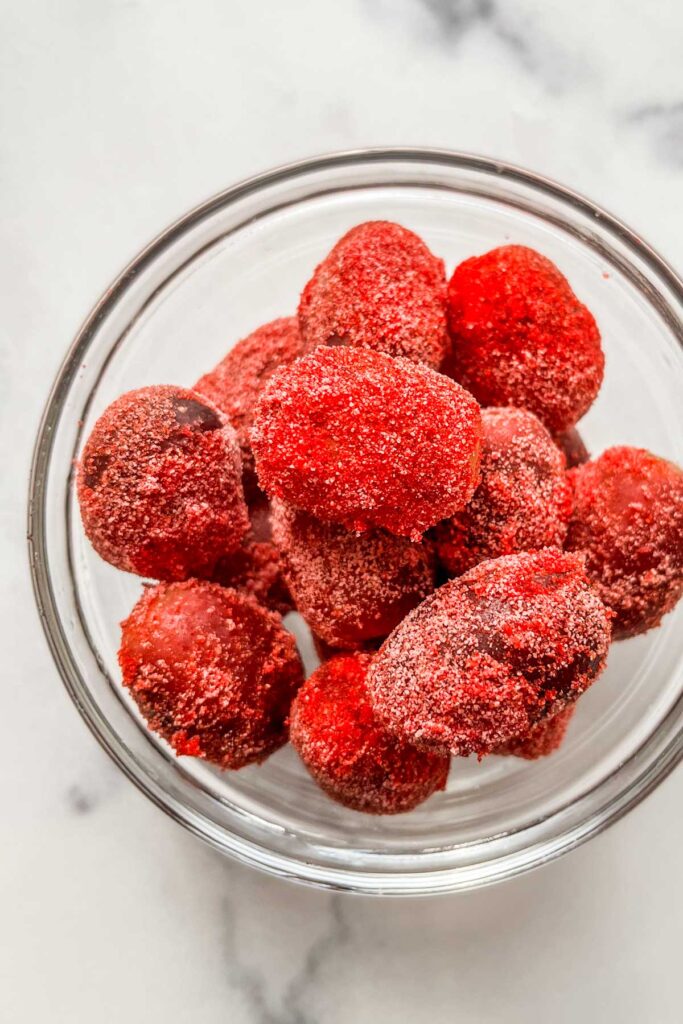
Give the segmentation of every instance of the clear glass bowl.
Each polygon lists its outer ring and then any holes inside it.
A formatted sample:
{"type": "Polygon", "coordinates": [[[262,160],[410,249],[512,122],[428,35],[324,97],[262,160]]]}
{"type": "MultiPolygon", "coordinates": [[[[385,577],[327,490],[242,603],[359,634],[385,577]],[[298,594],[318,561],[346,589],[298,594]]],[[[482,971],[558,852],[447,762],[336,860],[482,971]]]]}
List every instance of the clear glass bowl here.
{"type": "MultiPolygon", "coordinates": [[[[640,445],[681,462],[683,437],[682,285],[668,266],[630,230],[574,193],[530,173],[481,158],[438,151],[394,150],[344,153],[281,168],[230,188],[179,220],[143,251],[106,292],[78,335],[55,382],[39,432],[30,487],[29,542],[36,597],[53,655],[73,701],[100,742],[131,780],[171,816],[218,849],[266,871],[313,884],[368,893],[419,894],[471,888],[509,877],[552,859],[605,828],[645,796],[681,758],[683,606],[650,635],[613,645],[606,673],[581,701],[562,749],[546,761],[529,763],[511,758],[454,760],[449,787],[411,814],[387,818],[367,817],[333,804],[316,788],[288,747],[260,766],[223,774],[194,759],[175,759],[164,742],[148,732],[119,684],[116,657],[119,627],[140,592],[141,581],[101,562],[84,538],[74,492],[72,465],[91,426],[109,402],[128,389],[156,382],[189,385],[223,356],[229,345],[268,319],[295,311],[299,292],[317,262],[348,227],[368,219],[391,218],[417,231],[451,268],[461,259],[509,241],[534,246],[556,262],[597,317],[604,339],[607,362],[605,385],[580,430],[594,453],[616,442],[640,445]]],[[[307,660],[312,653],[304,630],[295,622],[307,660]]]]}

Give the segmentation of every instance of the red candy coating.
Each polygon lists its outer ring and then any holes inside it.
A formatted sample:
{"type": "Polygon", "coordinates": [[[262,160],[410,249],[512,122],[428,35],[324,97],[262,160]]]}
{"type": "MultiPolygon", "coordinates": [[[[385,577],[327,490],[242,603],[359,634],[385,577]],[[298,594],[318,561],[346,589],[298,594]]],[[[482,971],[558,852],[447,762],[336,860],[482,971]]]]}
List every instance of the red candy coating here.
{"type": "Polygon", "coordinates": [[[482,411],[483,440],[480,471],[482,480],[465,509],[435,528],[436,549],[441,562],[451,575],[460,575],[484,559],[552,546],[562,546],[571,509],[569,487],[566,478],[564,457],[539,420],[529,411],[511,408],[490,408],[482,411]]]}
{"type": "Polygon", "coordinates": [[[424,366],[364,349],[321,347],[275,375],[260,398],[254,417],[252,440],[260,483],[270,495],[310,512],[325,521],[338,522],[355,531],[379,527],[417,540],[427,528],[454,514],[470,499],[478,479],[481,425],[479,410],[475,400],[454,382],[424,366]]]}
{"type": "Polygon", "coordinates": [[[597,395],[603,377],[604,361],[598,328],[591,313],[576,297],[566,279],[552,262],[534,250],[521,246],[509,245],[467,260],[456,268],[449,285],[448,296],[452,349],[442,369],[470,390],[483,406],[514,406],[531,409],[553,434],[565,431],[585,413],[597,395]]]}
{"type": "Polygon", "coordinates": [[[177,580],[193,576],[209,576],[220,556],[238,547],[249,525],[242,488],[240,457],[234,430],[217,410],[194,392],[171,386],[154,386],[126,393],[110,405],[97,422],[84,448],[78,471],[78,494],[85,531],[100,556],[120,569],[159,579],[177,580]]]}
{"type": "Polygon", "coordinates": [[[302,511],[295,510],[281,502],[274,502],[273,526],[275,539],[283,555],[285,577],[297,608],[319,638],[331,646],[356,649],[374,638],[387,636],[403,617],[434,589],[435,565],[433,553],[428,546],[378,530],[355,534],[336,524],[325,523],[302,511]]]}
{"type": "Polygon", "coordinates": [[[589,460],[590,455],[581,435],[576,428],[572,427],[565,431],[555,435],[553,439],[565,456],[567,468],[573,468],[583,464],[589,460]]]}
{"type": "Polygon", "coordinates": [[[260,501],[256,501],[249,508],[251,527],[240,548],[220,559],[213,574],[213,579],[224,586],[231,587],[255,598],[259,603],[272,610],[284,615],[294,607],[282,573],[282,562],[279,550],[273,541],[269,502],[262,496],[260,501]]]}
{"type": "Polygon", "coordinates": [[[596,459],[568,473],[574,495],[574,512],[570,521],[566,548],[585,553],[588,573],[603,601],[615,614],[613,630],[616,639],[632,636],[659,625],[663,616],[674,607],[683,592],[683,471],[677,466],[642,449],[622,446],[610,448],[596,459]]]}
{"type": "Polygon", "coordinates": [[[366,676],[372,657],[364,653],[334,658],[316,670],[300,690],[292,706],[290,731],[292,743],[315,780],[330,797],[355,810],[375,814],[391,814],[409,811],[437,791],[445,788],[449,766],[449,757],[439,753],[420,750],[389,733],[377,719],[368,698],[366,676]]]}
{"type": "Polygon", "coordinates": [[[216,367],[197,381],[194,390],[205,396],[229,418],[236,431],[241,448],[245,490],[249,499],[258,494],[258,490],[249,436],[254,405],[261,391],[274,372],[281,366],[290,364],[303,354],[304,348],[296,317],[288,317],[274,320],[262,326],[235,344],[216,367]]]}
{"type": "Polygon", "coordinates": [[[458,755],[491,753],[513,737],[524,736],[537,719],[555,713],[582,694],[603,668],[610,639],[609,614],[589,586],[581,557],[549,549],[540,552],[522,553],[483,562],[459,578],[444,585],[405,618],[385,642],[370,667],[367,684],[377,714],[393,732],[415,743],[443,747],[458,755]]]}
{"type": "Polygon", "coordinates": [[[119,656],[124,681],[150,727],[170,742],[177,754],[204,758],[225,768],[235,769],[262,760],[287,741],[287,717],[292,699],[304,676],[293,637],[283,629],[280,617],[263,609],[252,599],[213,583],[192,581],[147,587],[128,619],[122,625],[122,641],[119,656]]]}
{"type": "Polygon", "coordinates": [[[520,738],[514,738],[495,751],[496,755],[507,756],[513,756],[527,760],[535,760],[552,754],[562,745],[570,722],[576,708],[576,703],[567,706],[552,717],[542,719],[533,725],[527,734],[520,738]]]}
{"type": "Polygon", "coordinates": [[[446,281],[443,261],[433,255],[417,235],[396,223],[377,221],[355,226],[341,239],[318,267],[302,293],[299,309],[299,321],[303,337],[310,348],[320,345],[346,345],[369,348],[393,356],[403,356],[439,369],[448,345],[446,321],[446,281]]]}

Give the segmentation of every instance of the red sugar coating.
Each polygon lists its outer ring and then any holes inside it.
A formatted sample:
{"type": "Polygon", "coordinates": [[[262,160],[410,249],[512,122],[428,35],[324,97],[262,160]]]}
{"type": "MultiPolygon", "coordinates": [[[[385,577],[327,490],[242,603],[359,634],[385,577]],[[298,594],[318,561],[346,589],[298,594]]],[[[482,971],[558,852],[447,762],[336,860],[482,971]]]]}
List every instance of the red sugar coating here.
{"type": "Polygon", "coordinates": [[[375,814],[391,814],[409,811],[437,791],[445,788],[449,767],[449,758],[440,753],[421,750],[390,734],[377,719],[368,698],[366,676],[372,657],[366,653],[336,657],[316,670],[300,690],[292,706],[290,730],[292,743],[315,780],[330,797],[355,810],[375,814]]]}
{"type": "Polygon", "coordinates": [[[424,366],[364,349],[321,347],[275,375],[262,394],[255,412],[252,439],[260,483],[268,493],[328,521],[337,522],[354,531],[376,527],[417,540],[427,528],[454,514],[470,499],[478,479],[481,426],[479,410],[475,400],[454,382],[424,366]]]}
{"type": "Polygon", "coordinates": [[[561,746],[576,708],[575,703],[566,707],[550,718],[544,718],[535,723],[524,737],[512,739],[495,751],[498,756],[513,756],[527,760],[535,760],[552,754],[561,746]]]}
{"type": "Polygon", "coordinates": [[[609,449],[596,459],[568,473],[574,496],[574,512],[570,521],[566,548],[585,552],[588,573],[603,601],[615,614],[613,629],[616,639],[644,632],[658,625],[664,615],[674,607],[683,592],[683,472],[677,466],[642,449],[620,446],[609,449]]]}
{"type": "Polygon", "coordinates": [[[352,649],[361,648],[369,639],[386,637],[402,619],[434,589],[435,561],[431,547],[375,529],[357,535],[336,524],[325,523],[308,514],[275,501],[273,519],[274,536],[283,557],[283,572],[297,608],[317,636],[331,646],[352,649]]]}
{"type": "Polygon", "coordinates": [[[597,395],[603,378],[604,362],[599,331],[591,313],[576,297],[566,279],[552,262],[533,250],[522,246],[509,245],[467,260],[456,268],[449,285],[448,298],[452,347],[442,369],[470,390],[482,406],[515,406],[531,409],[553,434],[565,431],[585,413],[597,395]]]}
{"type": "Polygon", "coordinates": [[[303,354],[304,348],[296,317],[285,317],[265,324],[235,344],[216,367],[197,381],[194,390],[207,398],[227,416],[236,430],[241,449],[245,491],[249,500],[259,494],[249,437],[253,408],[261,391],[276,369],[293,362],[303,354]]]}
{"type": "Polygon", "coordinates": [[[513,737],[525,735],[535,720],[557,712],[577,698],[592,682],[604,667],[610,636],[609,614],[589,585],[581,557],[546,548],[542,552],[521,553],[484,562],[436,591],[404,620],[383,644],[368,673],[368,687],[376,712],[391,731],[415,743],[445,748],[458,755],[491,753],[513,737]]]}
{"type": "Polygon", "coordinates": [[[125,683],[149,726],[171,744],[177,754],[204,758],[224,768],[236,769],[263,759],[286,742],[290,703],[303,680],[303,671],[293,637],[283,629],[280,618],[241,593],[202,581],[191,581],[147,587],[127,620],[122,625],[122,642],[118,657],[125,683]]]}
{"type": "Polygon", "coordinates": [[[573,468],[583,464],[589,460],[590,455],[581,435],[576,428],[572,427],[565,431],[555,435],[553,439],[565,456],[567,468],[573,468]]]}
{"type": "Polygon", "coordinates": [[[262,496],[249,507],[251,527],[240,548],[220,559],[213,574],[213,579],[221,585],[231,587],[255,598],[259,603],[272,610],[284,615],[293,608],[292,600],[282,574],[281,556],[277,546],[273,541],[270,514],[270,503],[262,496]]]}
{"type": "Polygon", "coordinates": [[[483,440],[480,471],[481,481],[468,505],[451,519],[435,528],[436,551],[445,568],[451,575],[460,575],[484,559],[552,546],[562,547],[571,510],[569,485],[566,480],[565,458],[539,420],[529,411],[510,408],[490,408],[482,411],[483,440]]]}
{"type": "Polygon", "coordinates": [[[403,356],[439,369],[448,345],[446,318],[446,281],[443,261],[435,257],[416,234],[395,223],[375,221],[358,225],[345,234],[318,267],[302,293],[299,309],[299,321],[303,337],[310,348],[320,345],[346,345],[369,348],[393,356],[403,356]]]}
{"type": "Polygon", "coordinates": [[[84,528],[98,554],[118,568],[144,576],[171,580],[210,575],[220,555],[237,548],[249,525],[242,488],[240,456],[234,430],[218,410],[192,391],[172,386],[153,386],[126,393],[110,405],[96,423],[85,446],[78,470],[78,494],[84,528]]]}

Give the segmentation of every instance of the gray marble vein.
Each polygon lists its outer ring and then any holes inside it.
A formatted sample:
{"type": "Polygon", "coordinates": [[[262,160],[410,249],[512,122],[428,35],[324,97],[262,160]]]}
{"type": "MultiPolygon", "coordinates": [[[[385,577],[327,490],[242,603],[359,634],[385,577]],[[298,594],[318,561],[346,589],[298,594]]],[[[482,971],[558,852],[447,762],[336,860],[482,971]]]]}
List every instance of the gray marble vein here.
{"type": "Polygon", "coordinates": [[[658,157],[677,168],[683,167],[683,100],[666,102],[650,103],[635,107],[626,113],[625,120],[630,126],[644,131],[658,157]]]}
{"type": "Polygon", "coordinates": [[[371,10],[393,24],[404,22],[417,26],[422,36],[438,46],[441,51],[455,55],[462,53],[463,48],[476,33],[480,32],[505,54],[520,70],[538,79],[549,92],[561,92],[579,82],[593,79],[595,72],[585,52],[580,54],[566,46],[561,34],[553,30],[552,20],[543,17],[543,8],[516,0],[505,2],[498,0],[412,0],[397,5],[389,0],[368,0],[371,10]]]}
{"type": "Polygon", "coordinates": [[[328,930],[310,949],[301,969],[293,979],[287,991],[283,1002],[286,1013],[281,1024],[317,1024],[316,1019],[307,1008],[310,997],[318,985],[324,968],[339,955],[342,948],[349,942],[351,933],[345,914],[344,896],[338,893],[332,895],[330,901],[330,920],[328,930]]]}
{"type": "Polygon", "coordinates": [[[94,793],[80,785],[75,784],[67,790],[66,798],[67,804],[74,813],[80,816],[88,814],[96,808],[98,801],[94,793]]]}
{"type": "Polygon", "coordinates": [[[245,962],[241,954],[239,929],[237,925],[237,906],[232,898],[225,897],[222,904],[225,920],[227,963],[231,982],[244,998],[255,1024],[316,1024],[316,1018],[307,1005],[326,966],[349,941],[350,931],[345,915],[342,895],[332,894],[328,899],[328,920],[326,930],[312,941],[300,965],[294,972],[279,997],[274,998],[268,991],[267,960],[264,969],[256,969],[245,962]]]}
{"type": "Polygon", "coordinates": [[[457,37],[478,23],[491,21],[496,11],[494,0],[418,0],[433,19],[442,34],[447,37],[457,37]]]}

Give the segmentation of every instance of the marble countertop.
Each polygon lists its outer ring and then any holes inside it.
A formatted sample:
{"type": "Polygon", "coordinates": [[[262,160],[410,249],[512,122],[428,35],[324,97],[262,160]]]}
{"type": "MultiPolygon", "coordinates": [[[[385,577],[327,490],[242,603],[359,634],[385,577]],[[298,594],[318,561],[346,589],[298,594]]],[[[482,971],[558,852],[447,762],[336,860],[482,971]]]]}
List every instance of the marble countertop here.
{"type": "Polygon", "coordinates": [[[0,542],[3,647],[11,653],[3,684],[0,861],[0,1020],[9,1024],[151,1024],[171,1019],[206,1024],[486,1023],[680,1021],[680,951],[683,941],[681,870],[683,774],[677,773],[612,830],[553,865],[511,883],[471,895],[407,902],[344,897],[293,886],[223,860],[171,823],[128,783],[97,746],[66,697],[41,635],[29,585],[24,533],[25,489],[33,434],[50,381],[82,317],[123,264],[169,221],[213,192],[252,172],[315,152],[368,145],[421,144],[475,151],[526,165],[583,191],[634,226],[674,264],[683,262],[680,215],[683,162],[683,95],[679,61],[683,11],[679,3],[596,0],[582,7],[566,0],[301,0],[253,4],[245,0],[67,0],[63,3],[0,1],[0,192],[2,300],[0,366],[3,490],[0,542]]]}

